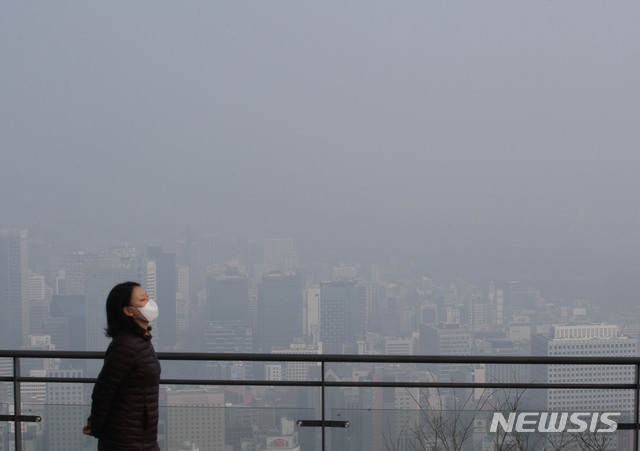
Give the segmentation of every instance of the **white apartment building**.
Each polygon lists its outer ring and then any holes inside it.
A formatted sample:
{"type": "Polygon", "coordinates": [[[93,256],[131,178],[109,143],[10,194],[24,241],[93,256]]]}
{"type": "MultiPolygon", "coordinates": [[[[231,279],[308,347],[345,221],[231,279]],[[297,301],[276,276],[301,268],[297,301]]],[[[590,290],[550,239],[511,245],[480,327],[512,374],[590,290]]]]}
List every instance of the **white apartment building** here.
{"type": "Polygon", "coordinates": [[[414,351],[414,339],[390,339],[385,339],[385,355],[402,355],[406,356],[413,355],[414,351]]]}
{"type": "MultiPolygon", "coordinates": [[[[320,362],[284,362],[280,377],[288,381],[305,381],[309,380],[309,372],[311,367],[320,366],[320,362]]],[[[317,345],[293,344],[290,345],[289,349],[276,349],[271,352],[274,354],[295,354],[318,355],[322,355],[322,342],[317,345]]],[[[279,379],[269,379],[272,380],[281,380],[279,379]]],[[[275,371],[274,367],[271,371],[275,371]]]]}
{"type": "MultiPolygon", "coordinates": [[[[621,334],[617,325],[603,324],[590,324],[586,325],[553,325],[549,335],[538,335],[532,338],[532,356],[565,356],[586,357],[590,356],[615,357],[628,357],[637,356],[637,340],[621,334]]],[[[540,406],[549,410],[632,412],[634,399],[627,390],[581,389],[547,389],[546,406],[540,406]]],[[[534,382],[561,383],[634,383],[634,367],[629,365],[534,365],[531,374],[534,382]]]]}

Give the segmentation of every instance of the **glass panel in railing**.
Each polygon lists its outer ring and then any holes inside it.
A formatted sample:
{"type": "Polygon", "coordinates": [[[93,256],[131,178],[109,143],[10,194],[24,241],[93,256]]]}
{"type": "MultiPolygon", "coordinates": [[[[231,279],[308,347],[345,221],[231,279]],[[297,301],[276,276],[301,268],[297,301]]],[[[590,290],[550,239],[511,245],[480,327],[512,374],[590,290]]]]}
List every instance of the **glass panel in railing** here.
{"type": "Polygon", "coordinates": [[[22,450],[71,450],[88,451],[96,449],[95,439],[82,433],[82,428],[86,423],[90,406],[81,404],[76,405],[49,403],[45,404],[22,404],[22,415],[29,417],[39,417],[42,421],[27,421],[22,423],[22,450]]]}
{"type": "Polygon", "coordinates": [[[469,410],[434,410],[397,408],[399,409],[333,409],[330,414],[331,418],[348,419],[348,427],[333,427],[329,433],[332,450],[365,451],[376,449],[389,451],[445,449],[450,450],[535,450],[555,449],[572,450],[605,450],[612,451],[632,449],[633,433],[626,430],[616,430],[608,424],[609,420],[598,415],[599,423],[592,427],[591,420],[596,415],[565,416],[539,412],[517,412],[505,413],[496,420],[496,412],[469,410]]]}
{"type": "MultiPolygon", "coordinates": [[[[298,409],[250,406],[236,407],[205,405],[209,401],[201,395],[191,394],[183,397],[181,402],[188,403],[200,402],[204,405],[167,406],[161,407],[158,428],[158,440],[161,450],[187,451],[218,450],[224,451],[250,449],[270,450],[280,449],[321,451],[321,428],[301,427],[298,421],[303,420],[314,419],[315,409],[298,409]]],[[[47,405],[24,405],[25,412],[41,415],[42,421],[38,423],[23,423],[22,449],[72,450],[89,451],[97,449],[97,439],[82,434],[81,430],[88,416],[90,407],[86,405],[75,405],[45,404],[47,405]]],[[[6,432],[11,432],[11,428],[5,427],[6,432]]],[[[170,403],[177,399],[169,399],[170,403]]]]}
{"type": "Polygon", "coordinates": [[[199,450],[293,450],[321,450],[321,429],[299,426],[299,420],[314,419],[315,409],[297,409],[253,406],[249,405],[240,407],[217,406],[205,405],[210,402],[206,394],[181,394],[168,398],[169,403],[202,403],[182,406],[172,405],[161,409],[159,429],[159,441],[161,449],[186,451],[199,450]]]}

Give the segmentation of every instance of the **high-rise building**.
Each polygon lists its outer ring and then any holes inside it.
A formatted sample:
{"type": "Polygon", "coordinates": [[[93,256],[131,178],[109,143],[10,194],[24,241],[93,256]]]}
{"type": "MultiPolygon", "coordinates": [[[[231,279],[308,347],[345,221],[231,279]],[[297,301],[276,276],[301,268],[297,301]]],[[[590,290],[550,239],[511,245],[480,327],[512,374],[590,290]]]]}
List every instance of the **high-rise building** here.
{"type": "MultiPolygon", "coordinates": [[[[589,324],[587,325],[553,325],[549,335],[537,335],[532,338],[532,355],[536,356],[627,357],[637,356],[637,340],[621,334],[617,325],[603,324],[589,324]]],[[[623,390],[591,389],[586,390],[570,389],[548,389],[544,403],[540,408],[551,410],[592,411],[612,411],[628,413],[633,411],[634,402],[633,397],[623,390]]],[[[574,383],[578,381],[585,383],[634,383],[635,368],[631,365],[535,365],[532,369],[532,377],[535,383],[574,383]]]]}
{"type": "Polygon", "coordinates": [[[323,352],[330,354],[357,354],[357,342],[363,338],[365,332],[366,318],[365,310],[366,302],[366,287],[353,280],[340,280],[342,281],[321,282],[320,310],[321,314],[321,341],[323,345],[323,352]]]}
{"type": "Polygon", "coordinates": [[[177,265],[176,268],[176,321],[176,332],[177,338],[183,336],[189,325],[189,317],[192,305],[190,293],[190,268],[185,265],[177,265]]]}
{"type": "Polygon", "coordinates": [[[177,291],[188,304],[191,298],[190,270],[189,266],[185,265],[177,265],[176,267],[177,283],[176,287],[177,291]]]}
{"type": "Polygon", "coordinates": [[[50,302],[46,300],[28,300],[29,316],[29,334],[41,334],[43,326],[49,315],[50,306],[50,302]]]}
{"type": "Polygon", "coordinates": [[[156,341],[158,347],[169,349],[175,347],[177,329],[176,318],[177,314],[176,305],[177,280],[175,254],[163,252],[161,247],[147,247],[147,256],[148,262],[155,262],[155,271],[153,275],[153,287],[155,291],[155,299],[158,305],[160,314],[157,322],[156,341]]]}
{"type": "Polygon", "coordinates": [[[301,339],[304,335],[303,326],[303,312],[304,304],[303,279],[300,274],[286,274],[277,272],[265,275],[258,289],[258,332],[259,349],[263,352],[270,352],[272,348],[286,348],[297,339],[301,339]]]}
{"type": "MultiPolygon", "coordinates": [[[[86,442],[85,437],[78,433],[78,425],[86,423],[86,413],[82,407],[84,403],[84,384],[58,383],[48,383],[47,388],[47,449],[51,451],[64,451],[78,449],[82,449],[86,442]]],[[[84,372],[80,369],[54,369],[47,371],[47,377],[82,378],[84,372]]]]}
{"type": "Polygon", "coordinates": [[[87,349],[86,329],[83,327],[86,321],[86,303],[84,295],[53,295],[50,307],[50,317],[44,323],[44,332],[50,335],[57,350],[70,350],[79,351],[87,349]]]}
{"type": "Polygon", "coordinates": [[[252,330],[248,328],[246,322],[242,321],[228,321],[207,321],[204,336],[206,345],[205,352],[218,353],[251,353],[253,344],[252,330]]]}
{"type": "Polygon", "coordinates": [[[176,260],[177,265],[188,268],[188,298],[186,292],[182,286],[181,276],[179,274],[178,292],[182,292],[186,299],[190,302],[195,302],[200,291],[204,289],[204,284],[205,280],[203,276],[204,272],[202,261],[201,250],[198,244],[194,242],[179,242],[177,251],[176,260]]]}
{"type": "Polygon", "coordinates": [[[190,441],[202,450],[219,451],[227,451],[225,440],[225,412],[224,393],[218,389],[212,388],[208,390],[177,390],[167,393],[168,416],[167,429],[168,449],[178,449],[186,441],[190,441]]]}
{"type": "Polygon", "coordinates": [[[297,256],[293,239],[289,238],[279,239],[273,238],[264,240],[264,264],[273,265],[276,269],[285,271],[293,271],[297,270],[297,256]]]}
{"type": "Polygon", "coordinates": [[[2,229],[0,233],[0,347],[8,349],[19,349],[22,345],[27,343],[27,338],[29,331],[29,307],[27,299],[28,267],[28,234],[26,230],[2,229]]]}
{"type": "Polygon", "coordinates": [[[478,303],[472,302],[469,307],[470,319],[470,323],[472,330],[488,330],[496,325],[496,309],[488,303],[478,303]]]}
{"type": "Polygon", "coordinates": [[[212,321],[241,321],[251,326],[249,292],[249,280],[247,276],[238,272],[227,270],[227,274],[220,276],[213,275],[207,276],[206,290],[207,294],[207,320],[212,321]]]}
{"type": "MultiPolygon", "coordinates": [[[[469,328],[461,326],[459,323],[441,323],[437,325],[421,324],[420,329],[420,353],[424,355],[433,355],[466,356],[471,355],[471,333],[469,328]]],[[[440,364],[431,367],[438,381],[446,382],[450,382],[453,377],[453,373],[459,368],[452,364],[440,364]]]]}
{"type": "Polygon", "coordinates": [[[315,285],[306,288],[304,292],[305,302],[304,306],[305,312],[304,333],[309,341],[315,344],[320,343],[320,289],[319,285],[315,285]]]}
{"type": "Polygon", "coordinates": [[[30,272],[28,276],[28,282],[27,297],[29,301],[41,301],[45,300],[46,296],[46,292],[45,277],[43,274],[34,274],[30,272]]]}
{"type": "Polygon", "coordinates": [[[59,289],[56,294],[75,295],[85,295],[85,265],[88,257],[83,253],[76,253],[65,256],[64,268],[63,283],[58,282],[59,284],[59,289]]]}
{"type": "Polygon", "coordinates": [[[150,299],[154,299],[157,303],[157,290],[156,292],[157,272],[156,261],[152,259],[148,259],[146,263],[146,268],[143,287],[150,299]]]}

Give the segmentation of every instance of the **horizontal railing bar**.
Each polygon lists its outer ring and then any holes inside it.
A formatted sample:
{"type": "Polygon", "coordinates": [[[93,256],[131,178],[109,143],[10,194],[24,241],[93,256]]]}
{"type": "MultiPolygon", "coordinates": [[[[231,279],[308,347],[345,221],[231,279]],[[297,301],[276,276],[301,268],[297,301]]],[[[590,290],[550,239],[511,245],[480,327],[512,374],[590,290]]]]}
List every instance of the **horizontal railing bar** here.
{"type": "MultiPolygon", "coordinates": [[[[294,354],[288,354],[230,353],[157,352],[159,360],[203,361],[247,361],[280,362],[378,363],[435,364],[541,364],[568,365],[640,365],[640,357],[598,357],[588,356],[583,357],[541,356],[465,356],[417,355],[412,356],[388,355],[380,355],[294,354]]],[[[105,353],[101,351],[47,351],[25,350],[0,350],[0,358],[60,358],[83,359],[103,359],[105,353]]]]}
{"type": "Polygon", "coordinates": [[[65,377],[46,377],[24,376],[20,376],[18,377],[0,377],[0,382],[11,382],[15,381],[29,383],[67,383],[71,382],[76,383],[96,383],[96,378],[65,377]]]}
{"type": "Polygon", "coordinates": [[[393,387],[400,388],[404,387],[411,388],[435,388],[439,387],[446,388],[503,388],[516,389],[520,388],[535,389],[581,389],[579,390],[594,389],[636,390],[635,384],[624,383],[616,384],[593,384],[545,383],[499,383],[494,382],[490,383],[474,382],[382,382],[360,381],[356,382],[350,381],[332,381],[330,382],[325,382],[325,386],[332,387],[393,387]]]}
{"type": "MultiPolygon", "coordinates": [[[[412,382],[336,381],[288,381],[246,380],[175,379],[161,379],[160,383],[164,385],[200,385],[223,386],[285,386],[330,387],[350,387],[435,388],[493,388],[516,389],[576,389],[580,390],[593,389],[636,390],[635,384],[629,383],[592,383],[582,383],[578,384],[572,383],[546,383],[522,382],[518,383],[482,382],[412,382]]],[[[47,377],[36,377],[24,376],[16,379],[24,383],[94,383],[97,378],[47,377]]],[[[11,382],[15,378],[5,377],[0,377],[0,382],[11,382]]]]}
{"type": "Polygon", "coordinates": [[[202,385],[225,386],[296,386],[321,387],[321,381],[277,381],[255,380],[202,380],[180,379],[161,379],[160,382],[163,385],[202,385]]]}
{"type": "Polygon", "coordinates": [[[292,354],[197,354],[187,353],[188,359],[184,358],[185,354],[160,352],[157,356],[163,360],[210,360],[223,361],[227,360],[287,362],[291,361],[308,362],[359,363],[403,363],[426,364],[432,363],[449,364],[469,364],[473,363],[498,364],[558,364],[565,365],[570,364],[587,365],[591,364],[604,365],[640,365],[640,357],[589,357],[527,356],[425,356],[363,355],[338,355],[326,354],[314,355],[292,354]],[[232,359],[227,357],[233,355],[232,359]]]}
{"type": "Polygon", "coordinates": [[[323,420],[297,420],[296,424],[300,427],[319,427],[342,428],[347,428],[351,425],[349,421],[323,420]]]}
{"type": "MultiPolygon", "coordinates": [[[[41,416],[33,415],[18,415],[17,417],[17,421],[24,422],[39,422],[43,421],[41,416]]],[[[16,416],[14,415],[0,415],[0,421],[5,422],[15,422],[16,420],[16,416]]]]}

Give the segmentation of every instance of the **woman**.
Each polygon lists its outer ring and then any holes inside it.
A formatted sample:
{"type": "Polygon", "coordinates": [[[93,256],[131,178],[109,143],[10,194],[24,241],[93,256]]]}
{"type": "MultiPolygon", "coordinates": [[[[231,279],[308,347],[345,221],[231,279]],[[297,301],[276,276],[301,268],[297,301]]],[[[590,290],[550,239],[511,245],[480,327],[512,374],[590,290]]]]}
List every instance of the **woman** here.
{"type": "Polygon", "coordinates": [[[159,388],[160,366],[152,345],[149,323],[155,321],[158,315],[158,306],[136,282],[126,282],[117,285],[111,290],[106,303],[107,321],[106,336],[113,338],[106,352],[103,366],[93,390],[91,414],[87,424],[83,429],[84,433],[98,438],[98,451],[119,450],[159,450],[157,439],[157,428],[159,412],[158,398],[159,388]]]}

